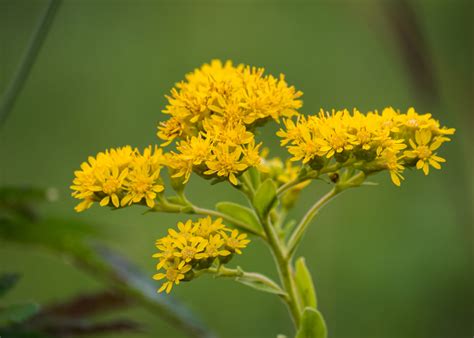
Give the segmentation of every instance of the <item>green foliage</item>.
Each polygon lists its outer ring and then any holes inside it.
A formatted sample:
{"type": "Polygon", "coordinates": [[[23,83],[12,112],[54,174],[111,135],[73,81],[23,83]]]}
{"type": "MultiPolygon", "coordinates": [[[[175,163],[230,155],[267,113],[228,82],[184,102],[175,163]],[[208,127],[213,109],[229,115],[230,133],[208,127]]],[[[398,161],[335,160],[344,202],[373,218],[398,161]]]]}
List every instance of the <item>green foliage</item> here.
{"type": "Polygon", "coordinates": [[[253,167],[250,167],[247,172],[243,174],[248,174],[253,188],[257,191],[259,187],[261,182],[261,177],[260,172],[257,168],[253,167]]]}
{"type": "Polygon", "coordinates": [[[313,282],[311,275],[306,265],[304,257],[301,257],[296,260],[294,277],[300,298],[303,307],[310,307],[316,309],[317,307],[317,300],[313,282]]]}
{"type": "Polygon", "coordinates": [[[301,320],[300,326],[297,333],[295,338],[327,338],[327,330],[325,322],[320,312],[315,309],[309,307],[305,307],[301,320]]]}
{"type": "Polygon", "coordinates": [[[277,201],[277,189],[274,181],[269,178],[262,183],[256,192],[253,200],[253,204],[260,217],[264,220],[277,201]]]}
{"type": "MultiPolygon", "coordinates": [[[[43,218],[36,211],[36,202],[48,200],[40,196],[47,196],[46,190],[36,189],[19,189],[12,188],[0,188],[0,240],[9,241],[39,248],[47,249],[51,252],[69,257],[72,262],[101,281],[109,285],[111,289],[118,290],[132,299],[138,299],[140,304],[184,330],[194,337],[213,337],[213,335],[187,308],[175,301],[156,293],[156,288],[151,279],[139,271],[135,266],[119,255],[103,247],[100,243],[103,237],[96,227],[84,222],[55,218],[43,218]],[[24,190],[33,192],[23,194],[24,190]]],[[[27,319],[38,311],[37,305],[31,304],[23,304],[0,310],[0,325],[7,323],[14,323],[27,319]]],[[[14,276],[3,276],[0,280],[0,294],[8,289],[14,282],[14,276]]],[[[16,336],[22,337],[17,329],[16,336]]]]}
{"type": "Polygon", "coordinates": [[[270,280],[263,282],[261,278],[259,277],[255,277],[250,273],[248,273],[240,277],[235,278],[236,281],[240,283],[260,291],[280,295],[285,295],[284,291],[279,287],[275,284],[271,285],[272,284],[270,280]]]}
{"type": "Polygon", "coordinates": [[[263,234],[263,230],[255,214],[251,209],[232,202],[221,202],[216,204],[216,209],[224,214],[225,214],[236,220],[240,221],[249,226],[245,227],[240,223],[235,225],[243,230],[254,234],[261,235],[263,234]]]}

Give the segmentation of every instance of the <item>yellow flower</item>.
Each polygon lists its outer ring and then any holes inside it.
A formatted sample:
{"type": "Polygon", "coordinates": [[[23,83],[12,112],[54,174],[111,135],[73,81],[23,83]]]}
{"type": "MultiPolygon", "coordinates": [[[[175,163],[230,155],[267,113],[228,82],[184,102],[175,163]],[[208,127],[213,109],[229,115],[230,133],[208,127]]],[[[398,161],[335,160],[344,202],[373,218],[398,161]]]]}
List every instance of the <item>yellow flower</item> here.
{"type": "Polygon", "coordinates": [[[161,280],[165,278],[167,279],[160,288],[157,292],[161,292],[165,290],[169,294],[174,284],[179,285],[181,280],[185,279],[185,274],[190,271],[192,267],[190,265],[186,265],[186,261],[180,261],[179,259],[175,259],[173,262],[169,262],[165,265],[166,273],[157,273],[152,277],[156,280],[161,280]]]}
{"type": "Polygon", "coordinates": [[[95,157],[89,157],[87,162],[81,163],[81,170],[76,171],[72,187],[72,196],[83,201],[76,206],[75,210],[79,212],[87,209],[95,202],[100,202],[101,207],[112,204],[115,208],[141,202],[144,198],[148,207],[154,207],[156,194],[164,190],[160,177],[160,169],[167,162],[161,148],[155,147],[153,152],[151,146],[144,149],[143,154],[129,146],[99,152],[95,157]]]}
{"type": "Polygon", "coordinates": [[[206,255],[213,258],[220,256],[224,257],[230,255],[231,253],[230,251],[225,249],[225,242],[221,235],[217,234],[215,235],[211,235],[207,244],[205,251],[206,255]]]}
{"type": "Polygon", "coordinates": [[[165,146],[177,138],[197,135],[206,126],[217,121],[219,126],[235,124],[239,126],[251,126],[259,124],[269,119],[277,120],[281,117],[292,117],[302,105],[300,98],[302,93],[286,83],[283,74],[278,78],[264,74],[264,69],[241,65],[234,66],[230,60],[224,63],[218,60],[212,60],[210,64],[206,64],[186,76],[186,80],[178,83],[167,98],[168,104],[163,112],[171,116],[168,120],[159,124],[158,136],[165,141],[165,146]]]}
{"type": "Polygon", "coordinates": [[[143,166],[138,166],[132,169],[128,177],[128,181],[125,185],[126,193],[121,202],[122,207],[134,203],[138,203],[143,199],[145,199],[146,203],[149,208],[154,208],[157,193],[163,192],[164,188],[159,179],[159,169],[152,171],[145,164],[143,166]]]}
{"type": "Polygon", "coordinates": [[[239,232],[235,229],[230,232],[230,235],[223,233],[222,234],[224,238],[225,244],[227,248],[230,252],[234,252],[238,254],[242,253],[241,249],[245,248],[250,241],[250,240],[247,239],[247,234],[239,234],[239,232]]]}
{"type": "Polygon", "coordinates": [[[156,242],[156,246],[160,251],[152,256],[152,257],[161,259],[157,265],[158,270],[162,268],[167,261],[174,258],[175,256],[176,249],[175,240],[167,236],[160,239],[156,242]]]}
{"type": "Polygon", "coordinates": [[[199,225],[197,224],[193,224],[192,220],[189,220],[185,222],[187,223],[179,222],[178,223],[178,228],[179,232],[173,229],[169,229],[168,231],[170,236],[176,239],[180,238],[181,237],[187,240],[188,239],[194,237],[194,235],[199,227],[199,225]]]}
{"type": "Polygon", "coordinates": [[[438,169],[444,160],[433,153],[444,143],[451,140],[447,137],[456,131],[452,128],[441,127],[438,121],[434,120],[430,114],[419,115],[413,108],[408,109],[407,113],[401,113],[389,107],[384,109],[380,115],[378,111],[370,112],[364,115],[355,109],[352,114],[347,110],[333,111],[329,114],[322,111],[318,114],[307,117],[297,116],[296,121],[290,119],[284,120],[285,128],[280,129],[276,134],[282,139],[281,144],[286,146],[288,151],[292,156],[291,161],[300,161],[315,170],[321,171],[338,163],[336,168],[349,167],[371,173],[389,170],[393,183],[399,186],[403,177],[401,173],[405,167],[416,167],[423,170],[427,175],[430,165],[438,169]],[[412,149],[406,151],[409,144],[412,149]]]}
{"type": "Polygon", "coordinates": [[[204,174],[209,175],[217,174],[217,176],[222,177],[226,177],[233,185],[237,185],[238,181],[236,175],[248,168],[248,165],[244,163],[240,160],[242,153],[242,149],[238,147],[232,150],[232,147],[227,144],[218,144],[214,149],[213,155],[214,155],[213,159],[206,161],[206,164],[209,169],[204,172],[204,174]]]}
{"type": "Polygon", "coordinates": [[[100,206],[107,206],[111,200],[113,204],[117,209],[120,205],[120,201],[118,195],[122,188],[124,181],[128,174],[128,169],[124,169],[120,174],[118,167],[113,167],[102,171],[97,171],[95,175],[98,181],[98,185],[97,187],[98,191],[102,191],[106,196],[100,200],[100,206]]]}
{"type": "Polygon", "coordinates": [[[405,151],[405,155],[409,158],[417,159],[416,166],[417,169],[422,169],[425,175],[428,175],[430,165],[436,169],[441,169],[440,163],[446,162],[446,160],[436,155],[435,151],[439,148],[444,141],[444,139],[436,138],[430,143],[432,140],[432,134],[430,130],[426,129],[422,129],[415,132],[415,142],[410,138],[409,143],[413,150],[405,151]]]}
{"type": "Polygon", "coordinates": [[[405,167],[401,163],[401,159],[404,157],[398,157],[396,153],[390,150],[386,150],[382,155],[382,160],[386,167],[389,171],[392,182],[397,186],[401,186],[401,180],[405,180],[401,173],[404,171],[405,167]]]}
{"type": "Polygon", "coordinates": [[[206,240],[200,237],[191,237],[186,239],[184,236],[179,236],[175,242],[175,245],[178,251],[174,252],[174,256],[179,258],[183,260],[187,263],[194,259],[198,260],[203,258],[207,258],[207,254],[203,252],[206,247],[208,243],[206,240]]]}
{"type": "Polygon", "coordinates": [[[160,288],[160,292],[166,289],[169,293],[173,284],[178,284],[182,279],[191,280],[195,271],[207,268],[214,264],[215,267],[225,264],[231,259],[233,253],[242,254],[241,249],[245,248],[249,242],[246,234],[241,234],[236,230],[229,229],[223,224],[221,218],[214,220],[209,216],[199,219],[194,222],[190,220],[178,223],[178,231],[171,229],[168,230],[168,235],[156,241],[156,246],[159,251],[152,256],[160,260],[156,266],[157,270],[166,269],[165,273],[158,273],[153,277],[158,280],[167,278],[167,282],[160,288]]]}
{"type": "Polygon", "coordinates": [[[225,225],[223,224],[222,223],[222,218],[217,218],[214,222],[210,216],[207,216],[207,217],[199,219],[197,222],[193,223],[196,228],[194,235],[207,239],[213,234],[225,229],[225,225]]]}

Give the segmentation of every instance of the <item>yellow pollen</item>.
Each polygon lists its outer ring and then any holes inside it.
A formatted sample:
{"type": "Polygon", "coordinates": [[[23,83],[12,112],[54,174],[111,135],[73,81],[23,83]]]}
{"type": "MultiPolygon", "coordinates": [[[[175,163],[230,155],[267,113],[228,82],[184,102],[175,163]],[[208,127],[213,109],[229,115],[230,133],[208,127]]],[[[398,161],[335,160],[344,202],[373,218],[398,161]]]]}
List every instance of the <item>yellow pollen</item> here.
{"type": "Polygon", "coordinates": [[[195,249],[191,247],[185,247],[182,251],[182,258],[186,260],[186,259],[193,258],[196,253],[196,249],[195,249]]]}
{"type": "Polygon", "coordinates": [[[421,146],[417,148],[417,151],[420,159],[425,159],[429,158],[432,154],[432,151],[426,146],[421,146]]]}
{"type": "Polygon", "coordinates": [[[120,182],[117,178],[109,177],[103,185],[103,192],[108,195],[115,193],[120,187],[120,182]]]}
{"type": "Polygon", "coordinates": [[[171,268],[166,271],[166,278],[171,281],[172,281],[176,280],[177,276],[178,276],[179,272],[177,269],[173,269],[171,268]]]}

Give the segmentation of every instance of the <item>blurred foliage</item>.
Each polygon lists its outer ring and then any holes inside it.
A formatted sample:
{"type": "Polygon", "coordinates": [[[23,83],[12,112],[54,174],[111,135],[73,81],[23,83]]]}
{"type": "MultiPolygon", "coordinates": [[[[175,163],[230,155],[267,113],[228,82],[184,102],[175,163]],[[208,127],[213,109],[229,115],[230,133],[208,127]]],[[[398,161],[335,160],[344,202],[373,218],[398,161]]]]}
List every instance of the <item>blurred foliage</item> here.
{"type": "MultiPolygon", "coordinates": [[[[334,338],[367,337],[399,338],[432,337],[471,337],[473,312],[472,233],[473,215],[473,139],[469,126],[473,125],[473,2],[469,0],[361,1],[252,0],[204,1],[68,1],[63,3],[17,103],[0,131],[0,184],[57,187],[60,198],[41,207],[45,215],[102,225],[103,241],[108,247],[122,251],[146,271],[145,281],[153,272],[153,243],[177,216],[140,216],[136,209],[113,212],[98,210],[79,216],[73,214],[74,200],[67,198],[73,171],[84,157],[110,146],[128,144],[143,146],[156,142],[154,135],[165,102],[163,95],[188,71],[215,57],[264,66],[271,73],[285,72],[288,82],[305,92],[303,112],[318,112],[320,107],[356,107],[366,110],[392,105],[400,108],[413,105],[420,111],[429,111],[446,124],[458,128],[455,140],[446,148],[447,168],[424,179],[408,174],[407,183],[397,190],[382,176],[378,188],[354,190],[340,197],[321,212],[317,224],[311,227],[298,254],[306,257],[318,291],[318,303],[334,338]],[[408,62],[414,54],[423,66],[408,62]],[[428,83],[427,96],[418,88],[428,83]]],[[[224,337],[267,337],[272,332],[291,332],[284,307],[270,295],[263,295],[231,282],[218,282],[204,278],[188,288],[183,287],[175,293],[224,337]]],[[[4,271],[18,271],[24,277],[4,299],[7,304],[33,298],[41,304],[99,288],[89,273],[78,272],[56,257],[24,246],[0,243],[0,265],[4,271]]],[[[4,0],[0,2],[0,91],[6,89],[46,1],[4,0]]],[[[246,269],[273,274],[267,249],[255,241],[237,263],[246,269]]],[[[188,189],[191,198],[209,206],[230,200],[227,188],[216,185],[210,190],[196,178],[188,189]]],[[[126,315],[145,323],[150,331],[142,336],[183,337],[177,329],[141,310],[127,310],[126,315]]],[[[308,188],[295,212],[300,214],[326,189],[324,182],[308,188]]],[[[280,154],[271,128],[260,135],[271,143],[271,155],[280,154]]],[[[137,338],[137,332],[123,337],[137,338]]]]}
{"type": "MultiPolygon", "coordinates": [[[[172,323],[192,337],[211,337],[212,335],[189,311],[179,304],[156,293],[155,288],[146,277],[132,264],[118,254],[107,248],[100,241],[102,235],[92,226],[83,222],[44,218],[36,211],[36,204],[40,201],[45,201],[54,194],[50,191],[33,188],[22,188],[6,187],[0,189],[0,240],[19,243],[35,248],[44,248],[68,258],[77,266],[107,284],[117,295],[90,297],[85,300],[75,300],[70,304],[55,307],[55,311],[45,310],[35,317],[33,328],[37,326],[38,317],[42,317],[38,324],[42,327],[44,321],[52,323],[51,315],[57,314],[75,317],[74,321],[67,317],[67,324],[55,319],[53,327],[48,326],[42,331],[53,332],[57,337],[72,336],[77,334],[135,330],[138,326],[133,322],[121,321],[99,324],[83,322],[84,315],[116,305],[126,305],[132,301],[145,307],[172,323]],[[87,312],[76,318],[74,310],[83,303],[87,303],[87,312]]],[[[33,303],[11,305],[0,312],[0,323],[23,323],[37,312],[37,305],[33,303]]],[[[6,274],[0,280],[0,294],[14,285],[19,276],[12,274],[6,274]]],[[[16,332],[31,331],[30,322],[25,328],[7,327],[5,332],[16,332]]]]}

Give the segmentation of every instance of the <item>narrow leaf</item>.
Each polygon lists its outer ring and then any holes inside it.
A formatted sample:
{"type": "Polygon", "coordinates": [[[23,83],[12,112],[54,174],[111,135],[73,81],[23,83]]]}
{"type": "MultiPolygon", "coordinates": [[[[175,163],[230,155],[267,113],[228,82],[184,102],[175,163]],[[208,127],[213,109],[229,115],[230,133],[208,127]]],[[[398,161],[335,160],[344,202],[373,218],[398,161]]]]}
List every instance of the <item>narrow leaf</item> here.
{"type": "Polygon", "coordinates": [[[273,180],[269,178],[262,183],[256,193],[253,202],[253,204],[258,213],[261,218],[265,218],[268,214],[276,202],[277,198],[276,191],[277,191],[276,186],[273,180]]]}
{"type": "Polygon", "coordinates": [[[243,276],[235,278],[236,281],[240,283],[248,286],[257,290],[269,293],[280,295],[285,295],[285,293],[276,283],[262,275],[258,274],[249,273],[245,273],[243,276]]]}
{"type": "Polygon", "coordinates": [[[310,307],[306,307],[303,312],[301,323],[295,338],[327,338],[327,330],[325,322],[320,312],[310,307]]]}
{"type": "Polygon", "coordinates": [[[240,221],[239,224],[233,223],[236,226],[244,230],[258,235],[262,235],[263,231],[257,218],[255,214],[251,209],[232,202],[221,202],[216,204],[216,209],[224,214],[229,216],[237,221],[240,221]],[[245,224],[247,226],[242,226],[245,224]]]}
{"type": "Polygon", "coordinates": [[[311,275],[306,265],[304,257],[301,257],[296,260],[295,267],[295,272],[294,277],[300,298],[303,307],[317,308],[317,301],[313,283],[311,275]]]}

